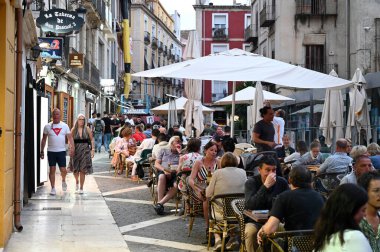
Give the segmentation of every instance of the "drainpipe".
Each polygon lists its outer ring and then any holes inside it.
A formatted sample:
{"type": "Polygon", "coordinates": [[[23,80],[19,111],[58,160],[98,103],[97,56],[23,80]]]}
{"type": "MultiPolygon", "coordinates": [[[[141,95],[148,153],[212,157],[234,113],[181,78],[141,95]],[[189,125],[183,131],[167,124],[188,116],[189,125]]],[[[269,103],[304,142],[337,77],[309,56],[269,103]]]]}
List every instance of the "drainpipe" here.
{"type": "Polygon", "coordinates": [[[124,78],[124,98],[127,99],[129,95],[130,90],[131,76],[130,72],[131,66],[130,44],[130,39],[129,18],[129,1],[127,0],[123,0],[121,1],[122,7],[122,13],[123,19],[122,23],[123,35],[123,40],[124,60],[124,64],[125,72],[123,80],[124,78]]]}
{"type": "Polygon", "coordinates": [[[14,206],[14,223],[15,229],[20,233],[23,229],[23,225],[22,227],[20,218],[21,210],[20,189],[21,169],[21,113],[22,77],[22,32],[23,28],[22,21],[22,9],[16,7],[17,27],[17,38],[16,61],[16,123],[16,132],[15,136],[16,140],[15,153],[15,167],[14,206]]]}
{"type": "MultiPolygon", "coordinates": [[[[350,71],[350,0],[346,0],[346,67],[347,79],[350,79],[351,76],[350,71]]],[[[346,121],[345,119],[346,123],[348,119],[349,103],[349,89],[346,89],[346,121]]]]}

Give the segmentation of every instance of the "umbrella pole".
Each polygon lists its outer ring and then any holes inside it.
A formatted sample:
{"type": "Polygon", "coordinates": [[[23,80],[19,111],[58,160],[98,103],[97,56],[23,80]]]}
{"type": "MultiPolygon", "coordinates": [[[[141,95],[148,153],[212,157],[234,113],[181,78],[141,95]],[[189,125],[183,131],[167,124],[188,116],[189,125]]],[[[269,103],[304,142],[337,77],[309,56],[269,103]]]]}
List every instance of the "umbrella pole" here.
{"type": "Polygon", "coordinates": [[[236,87],[236,83],[234,80],[233,82],[232,99],[232,109],[231,116],[232,120],[231,125],[231,137],[234,137],[234,125],[235,109],[235,99],[236,87]]]}

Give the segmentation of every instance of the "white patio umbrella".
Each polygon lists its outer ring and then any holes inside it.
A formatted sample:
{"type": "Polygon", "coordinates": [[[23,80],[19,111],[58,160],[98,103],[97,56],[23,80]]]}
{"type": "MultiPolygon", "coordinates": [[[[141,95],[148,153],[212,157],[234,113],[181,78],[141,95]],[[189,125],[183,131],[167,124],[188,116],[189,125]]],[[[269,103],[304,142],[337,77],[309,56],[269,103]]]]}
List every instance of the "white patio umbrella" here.
{"type": "MultiPolygon", "coordinates": [[[[169,108],[169,102],[151,109],[149,110],[155,114],[160,114],[165,115],[163,114],[168,114],[169,108]]],[[[186,102],[188,99],[182,96],[176,99],[175,98],[175,102],[176,108],[178,112],[182,112],[185,110],[185,106],[186,102]]],[[[211,113],[215,111],[203,105],[202,105],[202,109],[203,113],[211,113]]]]}
{"type": "MultiPolygon", "coordinates": [[[[202,82],[199,80],[189,79],[185,79],[185,92],[188,99],[185,105],[185,113],[186,123],[185,127],[186,131],[185,132],[187,136],[191,136],[192,126],[196,127],[196,137],[200,136],[204,129],[204,119],[202,111],[202,105],[201,101],[202,95],[202,82]]],[[[184,59],[189,60],[200,57],[200,51],[199,40],[197,32],[195,30],[189,32],[187,44],[184,50],[184,59]]]]}
{"type": "MultiPolygon", "coordinates": [[[[328,88],[349,86],[353,82],[342,79],[290,64],[272,59],[235,48],[230,50],[170,65],[133,74],[131,76],[150,78],[157,77],[182,78],[204,80],[237,81],[263,81],[284,86],[308,89],[309,88],[328,88]]],[[[234,115],[234,102],[233,104],[232,115],[234,115]]],[[[233,90],[236,89],[234,84],[233,90]]]]}
{"type": "Polygon", "coordinates": [[[179,124],[178,123],[178,118],[176,104],[175,99],[176,101],[176,97],[170,95],[169,98],[169,102],[168,119],[168,125],[167,123],[168,128],[173,127],[173,125],[179,124]]]}
{"type": "Polygon", "coordinates": [[[252,132],[252,130],[255,124],[262,119],[260,115],[260,111],[259,110],[263,107],[264,101],[264,96],[261,82],[259,81],[257,82],[256,83],[256,87],[254,95],[254,102],[252,107],[251,108],[251,114],[252,112],[250,127],[250,132],[252,132]]]}
{"type": "MultiPolygon", "coordinates": [[[[343,138],[344,134],[343,133],[343,117],[344,105],[341,90],[326,89],[325,100],[323,107],[321,120],[320,124],[320,128],[322,128],[322,134],[325,138],[327,146],[333,144],[334,128],[336,133],[336,139],[343,138]]],[[[331,77],[332,76],[338,77],[337,73],[333,70],[330,73],[331,77]]]]}
{"type": "MultiPolygon", "coordinates": [[[[360,132],[362,128],[366,130],[366,137],[367,143],[372,137],[370,126],[370,120],[368,106],[367,101],[367,97],[364,85],[362,85],[360,92],[358,88],[359,84],[365,84],[366,82],[361,71],[358,67],[355,72],[352,80],[356,85],[351,89],[349,93],[350,101],[350,107],[349,111],[348,116],[346,131],[346,138],[353,138],[352,133],[352,127],[355,127],[357,133],[359,137],[359,144],[360,142],[360,132]]],[[[356,138],[352,140],[356,142],[356,138]]]]}
{"type": "MultiPolygon", "coordinates": [[[[257,89],[251,86],[249,86],[235,93],[235,104],[253,104],[254,100],[254,95],[257,89]]],[[[263,91],[263,97],[265,101],[268,101],[272,104],[279,104],[286,101],[294,101],[294,99],[264,90],[263,91]]],[[[216,105],[227,105],[232,104],[232,95],[229,95],[213,103],[216,105]]]]}

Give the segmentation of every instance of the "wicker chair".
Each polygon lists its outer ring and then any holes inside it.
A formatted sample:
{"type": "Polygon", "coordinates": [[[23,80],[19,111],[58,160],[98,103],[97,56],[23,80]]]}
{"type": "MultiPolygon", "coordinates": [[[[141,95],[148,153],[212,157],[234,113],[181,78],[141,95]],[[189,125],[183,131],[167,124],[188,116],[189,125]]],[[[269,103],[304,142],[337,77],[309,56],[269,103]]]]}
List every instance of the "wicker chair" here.
{"type": "Polygon", "coordinates": [[[244,252],[246,251],[245,244],[245,224],[244,217],[243,213],[245,205],[245,199],[236,199],[231,202],[231,204],[233,209],[235,213],[236,219],[237,219],[239,223],[241,242],[239,252],[244,252]]]}
{"type": "Polygon", "coordinates": [[[216,195],[211,198],[209,206],[210,206],[210,213],[211,213],[209,222],[209,226],[208,249],[209,249],[211,241],[211,233],[218,233],[222,234],[222,252],[224,251],[225,241],[228,231],[232,230],[234,227],[231,228],[231,225],[239,224],[234,211],[232,207],[231,202],[236,199],[244,199],[244,193],[240,193],[238,194],[228,194],[216,195]],[[215,218],[216,215],[215,208],[219,208],[222,207],[222,218],[223,219],[219,220],[215,218]]]}
{"type": "Polygon", "coordinates": [[[266,237],[263,237],[264,243],[268,243],[275,247],[279,252],[284,252],[286,251],[291,252],[295,251],[300,252],[309,252],[313,251],[313,230],[296,230],[294,231],[289,231],[277,232],[266,237]],[[279,244],[279,240],[283,241],[285,249],[279,244]]]}
{"type": "Polygon", "coordinates": [[[155,159],[151,158],[150,160],[149,158],[150,166],[149,173],[152,180],[152,185],[150,188],[152,198],[153,202],[153,204],[156,204],[158,199],[157,189],[158,177],[158,172],[154,165],[155,161],[155,159]]]}

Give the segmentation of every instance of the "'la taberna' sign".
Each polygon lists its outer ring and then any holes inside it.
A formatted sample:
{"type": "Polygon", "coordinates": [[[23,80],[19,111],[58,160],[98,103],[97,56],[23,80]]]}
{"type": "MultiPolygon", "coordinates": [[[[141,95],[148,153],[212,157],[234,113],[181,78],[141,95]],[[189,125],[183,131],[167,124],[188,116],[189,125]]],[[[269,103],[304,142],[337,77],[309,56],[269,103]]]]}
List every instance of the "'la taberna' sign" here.
{"type": "Polygon", "coordinates": [[[74,31],[78,31],[83,26],[84,22],[83,18],[79,17],[75,11],[70,11],[62,9],[51,9],[47,11],[41,11],[39,16],[36,20],[37,26],[42,29],[43,32],[52,32],[62,34],[70,33],[74,31]]]}

